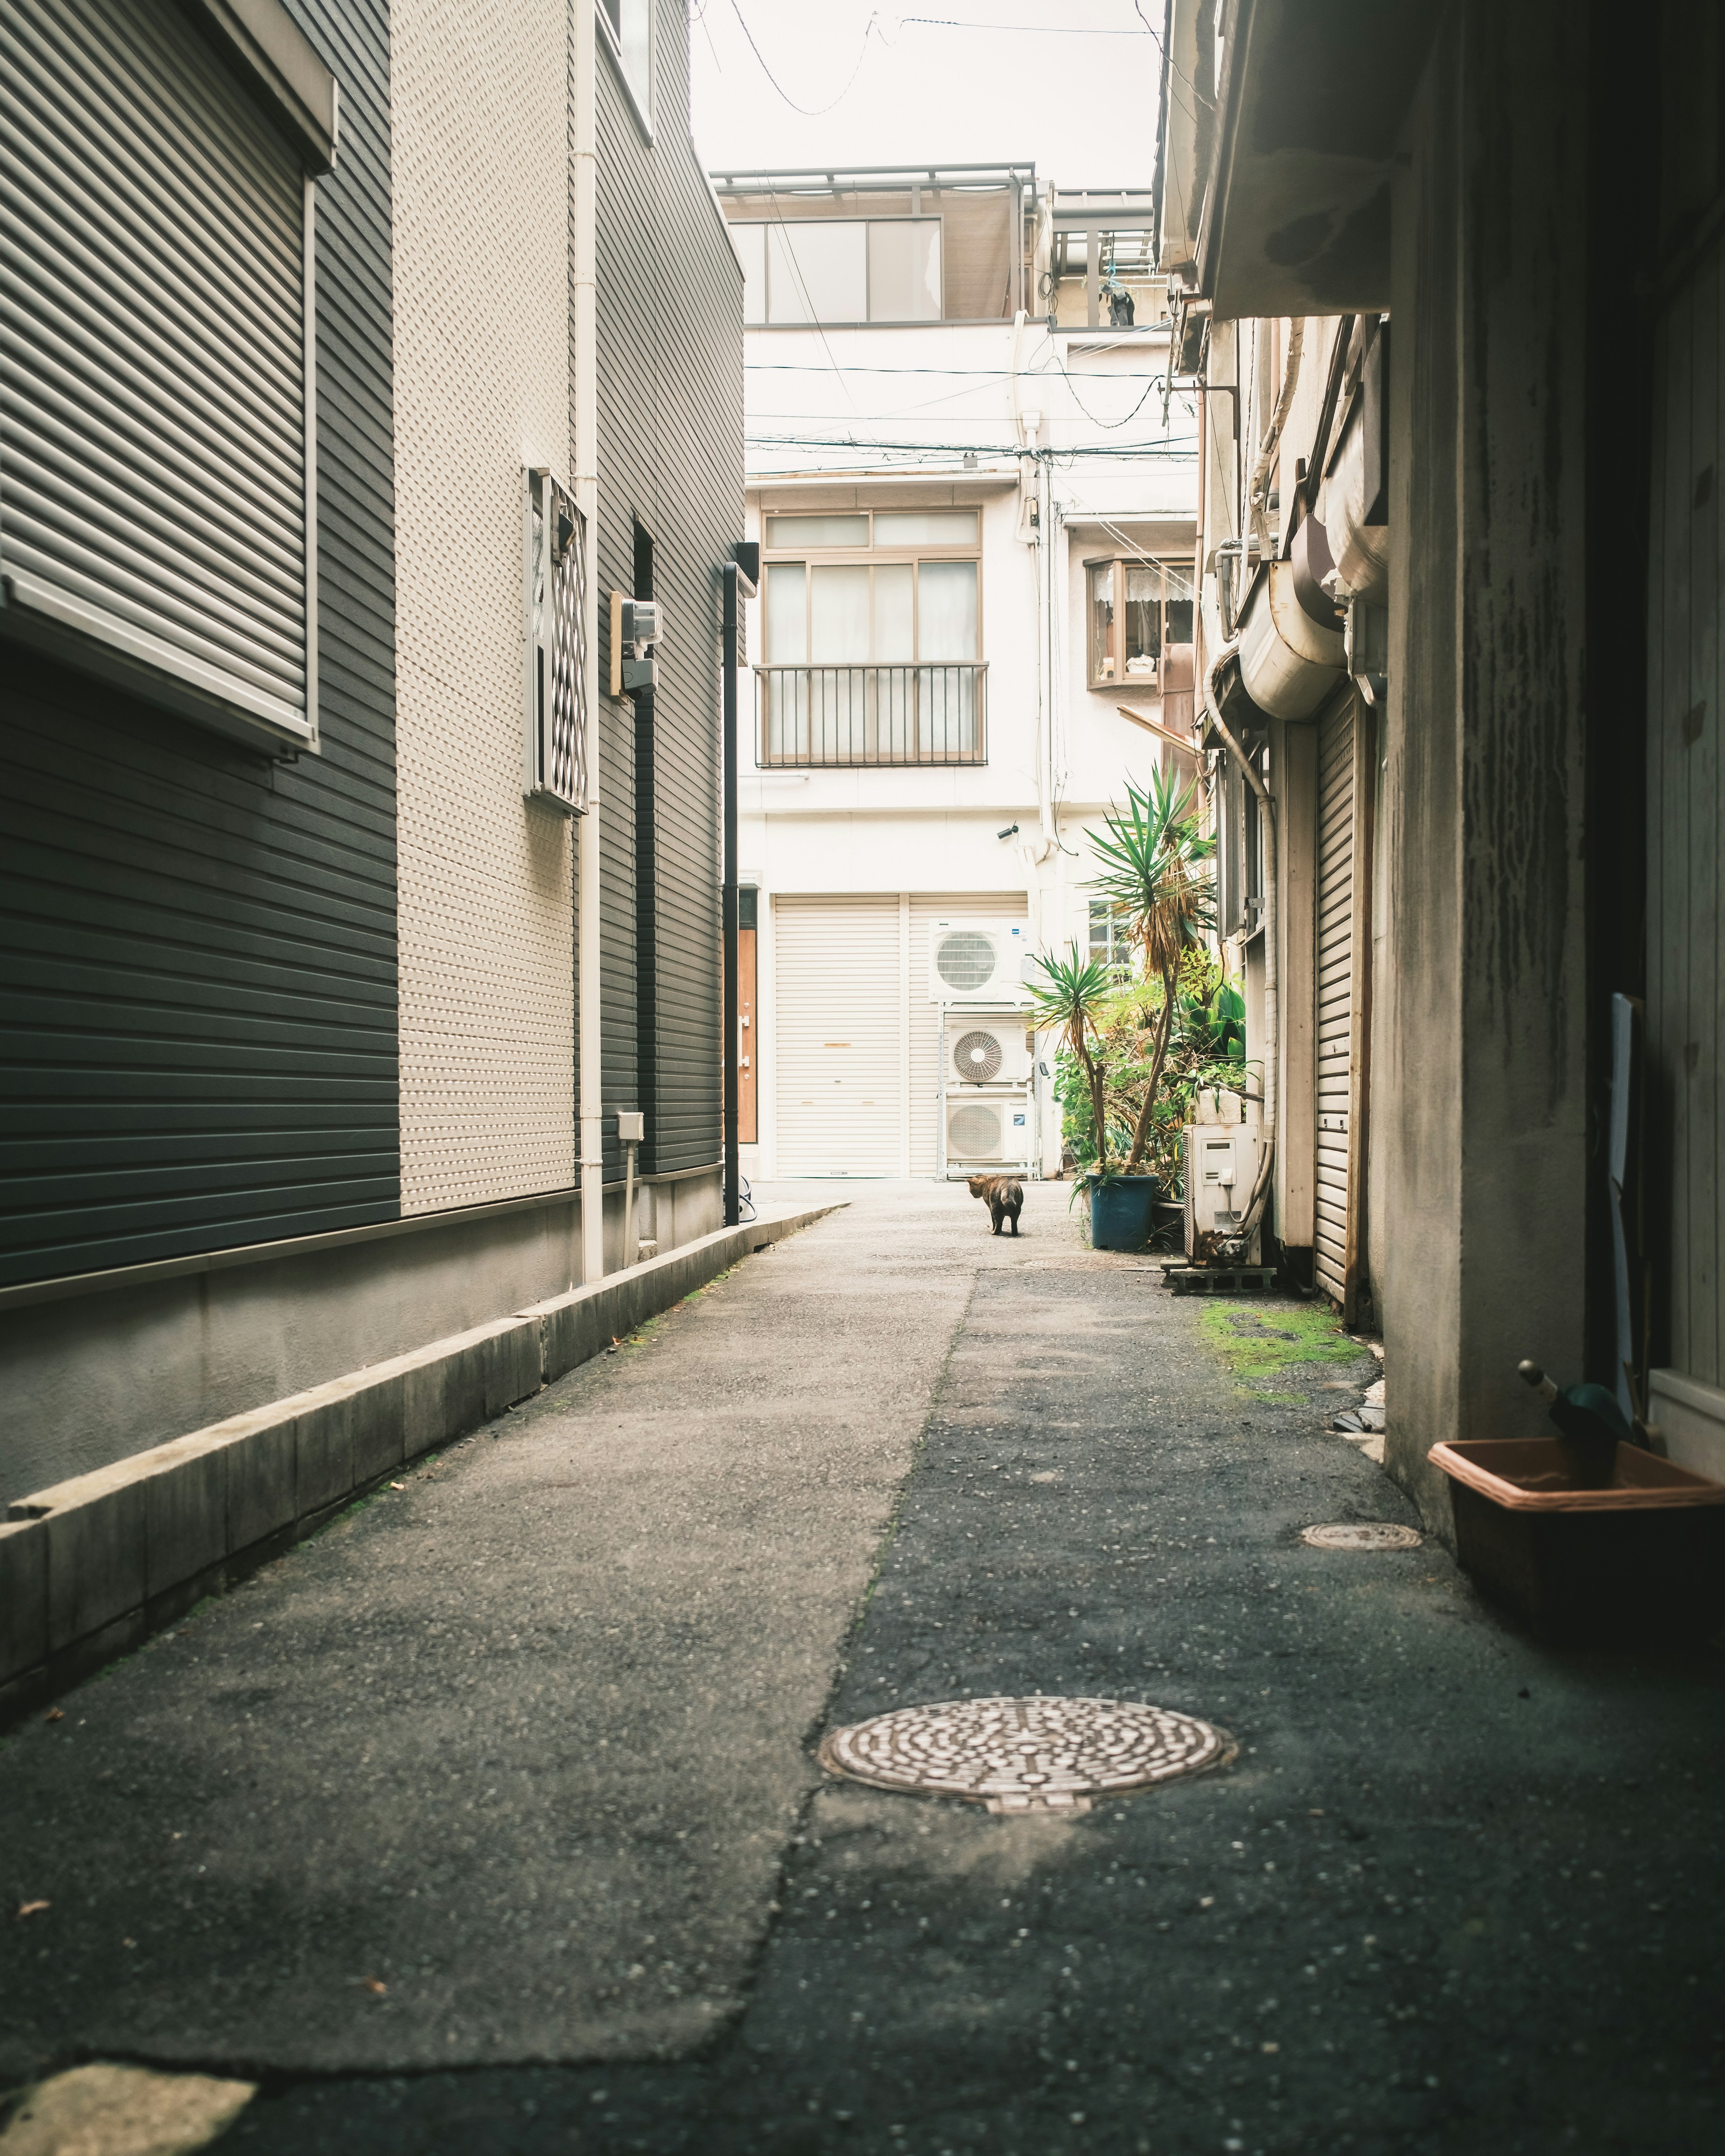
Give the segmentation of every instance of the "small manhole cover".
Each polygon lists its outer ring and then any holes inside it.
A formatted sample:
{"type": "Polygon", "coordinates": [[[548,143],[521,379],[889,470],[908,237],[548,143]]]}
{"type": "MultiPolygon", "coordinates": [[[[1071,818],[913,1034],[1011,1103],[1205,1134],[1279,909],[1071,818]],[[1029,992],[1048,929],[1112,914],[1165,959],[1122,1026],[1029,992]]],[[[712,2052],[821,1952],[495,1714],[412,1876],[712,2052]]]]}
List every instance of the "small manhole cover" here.
{"type": "Polygon", "coordinates": [[[1302,1532],[1301,1541],[1315,1548],[1353,1551],[1402,1550],[1420,1547],[1424,1536],[1406,1526],[1386,1522],[1324,1523],[1307,1527],[1302,1532]]]}
{"type": "Polygon", "coordinates": [[[1226,1763],[1237,1748],[1228,1732],[1195,1718],[1147,1704],[1101,1699],[1032,1697],[962,1700],[901,1709],[829,1733],[821,1744],[819,1757],[829,1771],[891,1790],[958,1797],[984,1803],[992,1812],[1088,1811],[1093,1796],[1125,1792],[1226,1763]]]}

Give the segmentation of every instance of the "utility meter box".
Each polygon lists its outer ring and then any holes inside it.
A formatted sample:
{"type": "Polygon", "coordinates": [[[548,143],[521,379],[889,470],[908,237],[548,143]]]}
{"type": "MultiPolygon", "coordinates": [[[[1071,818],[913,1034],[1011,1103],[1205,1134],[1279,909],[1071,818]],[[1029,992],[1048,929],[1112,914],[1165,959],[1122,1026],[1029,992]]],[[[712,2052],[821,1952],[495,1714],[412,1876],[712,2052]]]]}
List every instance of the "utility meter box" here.
{"type": "MultiPolygon", "coordinates": [[[[1201,1239],[1235,1235],[1251,1200],[1263,1159],[1264,1139],[1260,1123],[1216,1122],[1191,1125],[1185,1127],[1185,1242],[1188,1256],[1197,1262],[1208,1254],[1201,1239]]],[[[1255,1265],[1261,1263],[1261,1215],[1248,1248],[1237,1262],[1255,1265]]]]}

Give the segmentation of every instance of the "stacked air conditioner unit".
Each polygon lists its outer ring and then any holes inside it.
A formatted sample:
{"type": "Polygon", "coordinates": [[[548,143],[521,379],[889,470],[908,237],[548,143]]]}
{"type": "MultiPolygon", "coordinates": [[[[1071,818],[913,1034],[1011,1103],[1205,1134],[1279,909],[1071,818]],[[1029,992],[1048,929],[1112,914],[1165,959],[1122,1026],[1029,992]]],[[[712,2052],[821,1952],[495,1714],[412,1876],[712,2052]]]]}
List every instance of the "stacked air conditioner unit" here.
{"type": "Polygon", "coordinates": [[[1029,931],[1027,921],[952,919],[931,925],[928,993],[940,1007],[942,1159],[945,1175],[952,1179],[980,1173],[1030,1173],[1037,1162],[1034,1035],[1028,1027],[1029,931]]]}

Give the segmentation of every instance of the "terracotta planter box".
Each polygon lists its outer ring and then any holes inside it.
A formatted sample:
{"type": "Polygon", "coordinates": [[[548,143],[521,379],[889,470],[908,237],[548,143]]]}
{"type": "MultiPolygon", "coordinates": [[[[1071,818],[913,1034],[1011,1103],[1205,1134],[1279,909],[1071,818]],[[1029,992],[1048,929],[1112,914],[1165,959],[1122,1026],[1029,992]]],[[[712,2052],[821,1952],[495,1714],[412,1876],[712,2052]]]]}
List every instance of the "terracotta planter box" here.
{"type": "Polygon", "coordinates": [[[1574,1485],[1555,1438],[1439,1444],[1428,1455],[1450,1479],[1459,1560],[1483,1590],[1507,1605],[1544,1639],[1577,1643],[1640,1645],[1673,1629],[1710,1630],[1725,1614],[1725,1486],[1628,1444],[1620,1445],[1609,1486],[1587,1490],[1574,1485]]]}

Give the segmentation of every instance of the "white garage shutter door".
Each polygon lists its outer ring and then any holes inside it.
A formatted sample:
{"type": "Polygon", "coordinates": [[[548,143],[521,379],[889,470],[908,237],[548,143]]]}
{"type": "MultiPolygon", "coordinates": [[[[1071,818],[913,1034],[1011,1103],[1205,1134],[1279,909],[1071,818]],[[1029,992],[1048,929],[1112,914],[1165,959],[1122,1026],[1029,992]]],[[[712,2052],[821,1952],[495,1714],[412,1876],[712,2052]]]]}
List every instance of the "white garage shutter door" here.
{"type": "Polygon", "coordinates": [[[900,1173],[903,1107],[900,1084],[901,996],[898,899],[889,897],[778,897],[774,901],[776,1014],[774,1065],[778,1116],[778,1173],[783,1176],[892,1177],[900,1173]]]}
{"type": "Polygon", "coordinates": [[[1352,699],[1321,723],[1319,737],[1318,815],[1316,1219],[1314,1234],[1314,1273],[1322,1290],[1340,1303],[1345,1295],[1349,1205],[1349,1127],[1352,1076],[1350,1059],[1354,987],[1353,978],[1354,787],[1354,706],[1352,699]]]}
{"type": "Polygon", "coordinates": [[[941,1045],[940,1008],[927,994],[929,937],[932,922],[953,917],[1005,920],[1025,918],[1029,909],[1025,893],[1019,892],[913,894],[911,901],[910,1010],[911,1133],[910,1173],[916,1177],[932,1177],[937,1172],[941,1045]]]}

